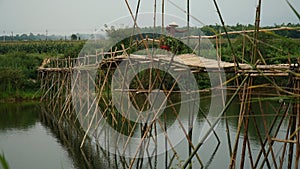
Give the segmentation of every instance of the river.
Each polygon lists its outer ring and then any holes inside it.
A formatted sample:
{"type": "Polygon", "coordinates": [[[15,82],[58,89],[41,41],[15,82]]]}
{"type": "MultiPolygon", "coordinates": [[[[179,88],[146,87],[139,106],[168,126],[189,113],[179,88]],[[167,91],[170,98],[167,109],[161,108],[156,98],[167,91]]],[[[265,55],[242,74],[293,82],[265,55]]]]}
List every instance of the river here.
{"type": "MultiPolygon", "coordinates": [[[[28,102],[24,103],[4,103],[0,104],[0,153],[4,154],[11,168],[12,169],[56,169],[60,168],[67,169],[96,168],[123,168],[119,160],[116,160],[116,157],[111,155],[103,155],[101,151],[92,151],[86,150],[87,154],[83,153],[79,148],[80,142],[74,143],[69,143],[63,140],[61,135],[51,126],[42,119],[41,112],[42,112],[40,103],[34,102],[28,102]]],[[[226,131],[226,119],[229,127],[231,142],[232,147],[236,136],[239,108],[238,102],[236,102],[228,109],[227,118],[222,118],[216,130],[216,132],[220,140],[220,144],[218,144],[216,137],[210,137],[199,151],[199,155],[204,165],[203,168],[223,168],[228,166],[230,161],[228,138],[226,131]]],[[[250,146],[253,151],[252,155],[254,160],[260,147],[260,140],[254,126],[250,124],[248,132],[249,134],[250,146]]],[[[273,119],[275,111],[278,106],[278,102],[268,102],[261,103],[265,113],[271,115],[265,120],[269,126],[273,119]]],[[[186,143],[183,142],[178,145],[179,159],[175,160],[172,167],[175,168],[186,159],[187,155],[186,143]]],[[[154,158],[154,168],[164,168],[165,164],[164,161],[165,155],[161,154],[154,158]]],[[[261,116],[257,116],[259,130],[263,139],[265,134],[261,116]]],[[[285,118],[279,132],[278,137],[284,137],[287,126],[287,121],[285,118]]],[[[241,152],[243,140],[243,130],[239,139],[239,145],[237,166],[239,166],[241,152]]],[[[273,149],[277,159],[281,155],[280,150],[282,150],[282,144],[274,144],[273,149]]],[[[199,117],[196,121],[194,132],[197,132],[197,128],[201,128],[204,119],[199,117]]],[[[203,110],[207,110],[210,105],[210,101],[202,102],[203,110]]],[[[193,168],[198,168],[200,165],[195,158],[193,162],[193,168]]],[[[245,168],[251,168],[250,163],[247,159],[245,163],[245,168]]],[[[254,110],[259,108],[258,103],[254,103],[254,110]]],[[[273,165],[270,157],[270,165],[273,165]]],[[[169,160],[172,157],[170,152],[169,160]]],[[[247,153],[246,159],[249,157],[247,153]]]]}
{"type": "Polygon", "coordinates": [[[68,155],[67,150],[61,145],[59,140],[56,137],[51,131],[49,127],[45,126],[40,120],[40,109],[38,103],[33,102],[31,103],[18,103],[14,104],[10,103],[4,104],[0,104],[0,152],[4,153],[5,157],[8,161],[11,169],[55,169],[53,168],[73,169],[74,167],[72,159],[68,155]]]}

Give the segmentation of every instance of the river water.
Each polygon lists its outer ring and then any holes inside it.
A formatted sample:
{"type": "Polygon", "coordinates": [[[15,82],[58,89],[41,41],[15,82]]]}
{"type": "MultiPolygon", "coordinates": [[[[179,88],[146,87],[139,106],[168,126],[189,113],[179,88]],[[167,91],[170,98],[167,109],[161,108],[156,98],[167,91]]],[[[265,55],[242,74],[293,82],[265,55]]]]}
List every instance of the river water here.
{"type": "Polygon", "coordinates": [[[50,128],[41,123],[39,116],[40,112],[41,112],[38,103],[20,103],[14,104],[8,103],[10,104],[0,104],[0,152],[4,153],[5,157],[9,163],[11,169],[56,169],[60,168],[67,169],[73,169],[74,167],[72,159],[68,155],[67,151],[60,143],[60,142],[53,133],[52,134],[50,128]]]}
{"type": "MultiPolygon", "coordinates": [[[[79,147],[80,143],[70,145],[62,140],[62,136],[56,133],[54,129],[42,120],[40,103],[34,102],[28,103],[10,103],[0,104],[0,153],[4,154],[11,168],[12,169],[56,169],[60,168],[67,169],[96,168],[123,168],[119,161],[114,161],[116,157],[108,155],[109,157],[103,155],[99,152],[87,154],[80,153],[79,147]]],[[[210,137],[199,151],[199,155],[204,165],[203,168],[226,168],[229,164],[230,160],[228,138],[226,131],[226,119],[229,126],[231,145],[232,146],[236,136],[239,108],[238,102],[235,102],[228,110],[227,118],[222,118],[216,130],[216,132],[220,140],[220,145],[215,137],[210,137]]],[[[253,111],[262,107],[268,115],[266,121],[268,125],[272,122],[274,115],[279,104],[276,100],[275,102],[263,102],[261,107],[257,102],[253,111]]],[[[252,154],[254,160],[257,155],[257,152],[260,148],[260,141],[254,126],[250,124],[248,132],[249,134],[250,146],[253,151],[252,154]]],[[[186,143],[181,143],[184,145],[178,147],[179,157],[171,167],[175,168],[186,159],[187,155],[186,143]]],[[[166,155],[160,154],[154,160],[155,168],[165,168],[164,159],[166,155]]],[[[284,137],[287,126],[287,120],[283,120],[279,133],[277,137],[284,137]]],[[[239,166],[243,139],[243,130],[239,139],[239,149],[237,153],[238,158],[237,166],[239,166]]],[[[273,149],[277,159],[281,155],[280,150],[282,150],[282,144],[274,144],[273,149]]],[[[261,137],[265,138],[264,135],[264,129],[262,121],[262,117],[258,116],[256,119],[258,122],[258,127],[261,132],[261,137]]],[[[196,120],[196,128],[202,128],[203,117],[196,120]]],[[[202,103],[204,111],[211,105],[209,101],[202,103]]],[[[201,166],[196,159],[193,162],[193,168],[198,168],[201,166]]],[[[250,162],[246,160],[245,164],[245,168],[250,168],[250,162]]],[[[169,160],[173,156],[169,155],[169,160]]],[[[273,165],[270,158],[271,167],[273,165]]],[[[246,159],[249,157],[247,153],[246,159]]],[[[152,168],[148,166],[147,168],[152,168]]]]}

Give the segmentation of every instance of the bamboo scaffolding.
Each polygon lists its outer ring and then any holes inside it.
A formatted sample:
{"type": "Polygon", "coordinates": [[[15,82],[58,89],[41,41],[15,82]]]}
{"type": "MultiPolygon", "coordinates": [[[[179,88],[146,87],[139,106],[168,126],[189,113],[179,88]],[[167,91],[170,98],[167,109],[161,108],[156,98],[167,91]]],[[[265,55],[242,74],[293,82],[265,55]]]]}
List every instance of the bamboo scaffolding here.
{"type": "MultiPolygon", "coordinates": [[[[108,52],[95,50],[96,55],[90,54],[83,57],[61,59],[55,58],[45,59],[39,68],[41,81],[42,101],[49,101],[49,107],[58,124],[62,124],[61,129],[70,118],[74,124],[89,119],[87,129],[82,136],[80,147],[82,148],[89,143],[91,137],[98,137],[96,130],[100,132],[106,132],[106,130],[99,127],[102,119],[110,117],[112,127],[120,127],[121,131],[126,130],[131,137],[139,127],[142,139],[132,159],[119,158],[125,168],[142,168],[147,161],[142,157],[147,153],[150,168],[156,168],[157,163],[153,164],[148,150],[150,143],[150,139],[157,144],[157,128],[161,129],[165,138],[164,144],[165,150],[165,168],[169,168],[174,164],[175,158],[180,164],[179,155],[170,138],[166,123],[167,119],[166,113],[163,119],[152,120],[144,124],[139,124],[138,120],[131,122],[126,117],[131,113],[127,111],[117,112],[113,106],[121,103],[113,103],[110,92],[111,77],[115,70],[122,74],[118,68],[119,64],[125,61],[127,62],[125,75],[129,69],[133,69],[137,86],[131,89],[128,85],[114,91],[128,94],[132,102],[132,106],[139,109],[138,118],[145,118],[140,112],[150,107],[149,93],[156,92],[154,88],[156,83],[160,83],[159,88],[168,97],[173,93],[182,91],[174,91],[176,83],[169,89],[164,85],[166,73],[161,77],[159,72],[148,71],[149,77],[140,77],[133,66],[158,63],[166,64],[176,71],[185,72],[187,65],[193,73],[201,73],[209,71],[218,74],[220,85],[214,89],[221,90],[222,99],[224,98],[224,90],[229,89],[222,86],[234,79],[236,83],[235,92],[227,103],[221,100],[224,107],[215,121],[211,123],[203,114],[210,126],[209,130],[197,144],[193,143],[193,117],[188,118],[188,130],[185,129],[181,119],[176,118],[188,144],[188,156],[181,168],[194,167],[193,158],[196,157],[201,167],[205,166],[200,157],[198,151],[210,133],[214,134],[218,142],[216,149],[212,154],[215,154],[221,141],[214,129],[220,119],[225,118],[228,147],[230,158],[229,168],[236,168],[237,159],[240,157],[239,168],[244,168],[247,160],[246,153],[248,153],[249,161],[252,168],[256,168],[259,164],[262,169],[265,164],[269,167],[282,168],[284,164],[284,157],[287,156],[288,161],[287,167],[296,169],[299,165],[300,147],[299,143],[300,119],[299,96],[300,98],[299,72],[298,68],[289,64],[267,65],[262,55],[258,49],[258,45],[262,43],[258,38],[258,33],[281,30],[300,30],[285,27],[268,29],[259,29],[261,0],[259,0],[256,12],[255,30],[248,30],[228,32],[216,2],[214,0],[215,5],[225,31],[212,36],[188,36],[181,39],[195,39],[199,41],[193,51],[197,49],[200,56],[200,46],[201,39],[215,38],[217,59],[207,59],[193,54],[177,55],[154,55],[154,49],[151,55],[148,49],[151,44],[161,44],[161,40],[141,36],[141,40],[131,41],[130,46],[121,45],[122,49],[113,48],[108,52]],[[266,115],[259,100],[261,114],[254,114],[251,106],[255,89],[268,88],[275,88],[277,92],[276,96],[281,96],[281,92],[297,101],[293,102],[292,114],[288,105],[281,116],[280,112],[283,108],[283,102],[275,115],[266,115]],[[238,63],[228,35],[232,34],[243,34],[243,59],[244,57],[245,38],[248,38],[253,46],[253,53],[250,64],[238,63]],[[241,101],[236,135],[233,146],[231,142],[229,125],[227,119],[234,117],[227,116],[226,111],[238,93],[241,101]],[[234,63],[221,62],[221,37],[226,35],[232,51],[234,63]],[[254,125],[260,146],[258,156],[254,160],[249,137],[249,126],[254,125]],[[286,87],[279,87],[274,81],[275,76],[290,76],[294,88],[286,87]],[[142,45],[146,48],[147,55],[135,55],[126,53],[133,47],[142,45]],[[278,134],[284,120],[289,114],[289,120],[285,139],[277,138],[278,134]],[[228,72],[233,72],[237,75],[223,84],[220,75],[223,71],[228,72]],[[86,80],[88,87],[83,89],[73,97],[75,88],[71,83],[75,81],[83,85],[86,80]],[[274,143],[283,143],[281,159],[277,161],[274,143]],[[256,77],[265,77],[270,83],[254,86],[253,82],[256,77]],[[99,78],[97,83],[89,72],[96,67],[99,71],[99,78]],[[79,100],[78,105],[74,105],[73,99],[85,93],[86,100],[79,100]],[[256,117],[261,117],[265,133],[260,132],[256,117]],[[79,112],[87,108],[86,114],[79,113],[74,116],[75,106],[79,106],[79,112]],[[266,117],[276,115],[270,126],[266,123],[266,117]],[[147,98],[141,104],[137,98],[138,92],[147,98]],[[86,75],[84,79],[78,76],[72,77],[77,70],[86,75]],[[243,132],[242,150],[238,151],[240,144],[239,139],[243,132]],[[95,86],[96,93],[91,93],[89,85],[95,86]],[[167,149],[171,148],[173,157],[169,158],[167,149]],[[264,65],[258,65],[257,57],[261,59],[264,65]],[[246,33],[254,33],[252,39],[246,33]],[[93,120],[97,120],[96,126],[93,126],[93,120]],[[240,84],[239,77],[244,79],[240,84]],[[145,81],[150,83],[144,86],[145,81]],[[57,110],[60,114],[56,115],[57,110]],[[279,123],[276,123],[280,117],[279,123]],[[91,63],[94,59],[95,63],[91,63]]],[[[134,22],[134,28],[139,31],[137,19],[141,1],[139,0],[134,15],[128,1],[124,0],[134,22]]],[[[171,109],[174,116],[178,117],[178,112],[175,107],[178,104],[169,99],[164,99],[171,109]]],[[[186,13],[188,30],[189,28],[189,18],[193,17],[189,11],[189,0],[186,13]]],[[[164,33],[164,0],[162,0],[162,33],[164,33]]],[[[123,155],[130,141],[130,137],[125,142],[123,153],[115,151],[115,154],[123,155]]],[[[153,22],[156,27],[156,2],[155,0],[153,22]]],[[[116,144],[121,144],[123,137],[118,136],[116,144]]],[[[110,147],[110,140],[107,136],[107,146],[110,147]]],[[[194,93],[198,93],[202,90],[188,91],[194,93]]],[[[61,138],[65,139],[64,135],[60,134],[61,138]]],[[[83,154],[85,159],[90,158],[83,154]]],[[[171,5],[177,5],[170,1],[171,5]]],[[[125,79],[122,75],[123,83],[125,79]]],[[[206,165],[210,164],[210,159],[206,165]]]]}
{"type": "MultiPolygon", "coordinates": [[[[262,54],[259,50],[259,45],[265,43],[258,39],[260,32],[266,32],[287,30],[300,31],[299,28],[284,27],[268,29],[260,29],[261,0],[259,0],[256,9],[255,30],[228,31],[216,0],[213,1],[220,20],[225,32],[219,32],[211,36],[190,36],[189,32],[186,37],[179,38],[189,44],[191,39],[196,39],[198,42],[193,50],[195,54],[198,48],[198,56],[194,54],[174,55],[156,55],[153,47],[150,53],[149,48],[163,43],[162,39],[143,37],[138,25],[138,17],[142,0],[138,0],[134,12],[128,0],[124,0],[133,22],[132,36],[137,32],[140,36],[139,40],[131,37],[129,47],[122,44],[120,50],[116,47],[107,52],[102,49],[97,49],[90,54],[76,58],[45,58],[38,69],[41,80],[41,90],[42,94],[41,101],[46,101],[48,110],[43,115],[42,120],[52,127],[58,129],[58,135],[71,150],[72,146],[67,140],[75,133],[79,134],[76,146],[81,148],[82,158],[89,168],[93,168],[91,151],[85,152],[84,148],[91,145],[91,140],[100,138],[101,132],[105,132],[105,145],[108,150],[110,146],[118,146],[122,143],[123,151],[115,150],[114,160],[117,167],[120,161],[123,168],[142,168],[148,164],[150,168],[158,168],[157,164],[158,158],[157,151],[149,152],[151,142],[158,146],[157,130],[161,130],[164,137],[163,145],[165,150],[163,167],[172,168],[177,162],[181,168],[194,168],[197,164],[192,161],[196,158],[201,168],[209,166],[222,141],[215,130],[219,121],[225,118],[226,132],[229,156],[229,168],[236,168],[239,162],[239,168],[245,168],[246,162],[250,163],[251,168],[281,168],[285,167],[298,169],[300,156],[300,92],[299,67],[290,64],[267,65],[262,54]],[[147,70],[147,76],[140,76],[135,68],[140,66],[149,64],[152,66],[157,63],[168,66],[167,70],[171,69],[178,72],[190,71],[198,76],[202,73],[210,72],[218,75],[219,86],[203,90],[189,90],[190,94],[220,90],[223,108],[219,113],[215,121],[210,122],[203,111],[199,108],[210,128],[198,142],[193,142],[195,130],[193,127],[194,115],[188,114],[188,129],[185,128],[176,106],[195,100],[190,99],[177,103],[170,99],[172,93],[181,93],[187,91],[175,91],[176,82],[181,76],[173,77],[174,81],[169,89],[165,84],[166,80],[166,71],[162,76],[159,70],[147,70]],[[182,164],[178,150],[172,141],[167,127],[167,113],[162,114],[162,118],[156,118],[165,102],[177,122],[187,144],[187,157],[182,164]],[[266,114],[260,99],[261,92],[256,89],[270,89],[275,90],[277,94],[264,94],[276,99],[282,97],[289,101],[287,106],[284,100],[278,108],[274,108],[275,114],[266,114]],[[202,161],[198,151],[212,132],[218,142],[209,161],[202,161]],[[153,118],[145,117],[141,112],[150,108],[152,104],[148,94],[163,92],[166,97],[153,118]],[[215,39],[217,57],[213,60],[200,56],[202,39],[215,39]],[[242,62],[238,62],[235,50],[228,35],[239,34],[243,35],[242,62]],[[123,95],[119,104],[114,102],[112,98],[112,77],[115,72],[119,73],[122,80],[121,88],[113,90],[123,95]],[[232,53],[233,63],[225,62],[221,60],[222,39],[225,35],[232,53]],[[124,155],[134,134],[140,134],[141,140],[136,149],[132,158],[125,158],[124,155]],[[108,137],[111,133],[100,125],[102,121],[109,119],[111,127],[128,134],[127,140],[120,133],[114,141],[108,137]],[[238,115],[228,115],[227,110],[239,94],[240,104],[238,115]],[[237,130],[232,144],[228,118],[238,118],[237,130]],[[246,64],[245,57],[246,37],[252,46],[251,64],[246,64]],[[259,149],[254,151],[249,134],[252,124],[256,133],[259,149]],[[142,46],[146,49],[146,55],[139,55],[129,54],[130,48],[142,46]],[[289,77],[290,83],[286,86],[280,86],[275,83],[274,77],[289,77]],[[125,83],[126,74],[132,70],[136,85],[132,87],[125,83]],[[235,73],[234,77],[222,84],[221,73],[235,73]],[[266,78],[269,83],[254,85],[254,81],[258,77],[266,78]],[[133,120],[127,119],[130,115],[130,108],[137,109],[136,115],[137,119],[133,120]],[[124,95],[128,95],[132,104],[126,105],[128,110],[123,107],[124,95]],[[231,90],[235,91],[227,102],[225,102],[225,90],[231,90]],[[254,101],[258,102],[260,110],[254,114],[252,105],[254,101]],[[126,62],[125,72],[119,69],[119,64],[126,62]],[[282,139],[279,132],[284,127],[286,135],[282,139]],[[232,81],[236,82],[234,87],[226,87],[225,85],[232,81]],[[96,68],[98,76],[95,80],[91,73],[96,68]],[[77,83],[85,87],[79,89],[71,83],[77,83]],[[116,110],[115,105],[122,107],[121,113],[116,110]],[[276,151],[276,144],[282,145],[281,150],[276,151]],[[139,118],[146,119],[147,123],[140,123],[139,118]],[[268,124],[267,118],[273,117],[272,123],[268,124]],[[262,121],[263,127],[259,128],[259,117],[262,121]],[[138,98],[139,94],[147,99],[142,100],[138,98]],[[286,129],[284,125],[285,119],[288,123],[286,129]],[[94,94],[90,86],[95,86],[94,94]],[[258,65],[258,58],[263,65],[258,65]],[[79,122],[86,122],[85,127],[79,122]],[[71,136],[65,134],[65,129],[71,136]],[[154,90],[158,83],[158,90],[154,90]],[[277,154],[281,154],[278,161],[277,154]],[[258,99],[253,98],[258,94],[258,99]],[[240,135],[244,135],[241,141],[240,135]],[[148,158],[143,158],[146,154],[148,158]],[[82,128],[86,127],[86,131],[82,128]]],[[[168,0],[168,2],[186,14],[186,24],[188,31],[190,30],[190,17],[203,25],[205,25],[191,14],[189,0],[185,10],[180,7],[173,2],[168,0]]],[[[161,34],[165,34],[165,0],[161,0],[161,34]]],[[[155,0],[154,5],[153,26],[157,27],[157,1],[155,0]]],[[[111,155],[98,147],[96,151],[102,151],[107,160],[111,155]]],[[[112,167],[111,161],[108,159],[108,166],[112,167]]],[[[270,44],[265,44],[269,46],[274,47],[270,44]]]]}
{"type": "MultiPolygon", "coordinates": [[[[272,165],[278,166],[275,168],[282,168],[284,155],[288,151],[288,167],[298,166],[299,162],[299,122],[297,120],[299,116],[299,111],[298,104],[294,104],[294,113],[290,118],[288,134],[284,140],[276,137],[284,120],[288,113],[288,106],[285,108],[284,113],[280,119],[279,123],[275,123],[281,115],[279,113],[281,108],[279,108],[273,122],[269,126],[263,119],[266,135],[264,139],[257,127],[257,121],[254,116],[268,117],[261,109],[262,115],[255,115],[248,113],[251,109],[249,105],[250,97],[256,93],[252,89],[267,87],[286,91],[286,93],[291,93],[295,98],[299,98],[299,82],[297,72],[293,73],[295,69],[287,65],[257,65],[256,70],[246,69],[240,71],[241,74],[248,74],[246,77],[255,78],[257,76],[273,76],[276,74],[267,74],[271,71],[275,72],[283,70],[289,74],[293,75],[294,87],[294,92],[288,92],[289,88],[278,88],[278,86],[264,85],[253,86],[249,81],[246,86],[243,81],[243,90],[248,92],[243,94],[241,111],[239,123],[238,130],[233,150],[229,149],[232,161],[231,168],[235,166],[233,162],[237,160],[236,154],[238,145],[239,131],[244,127],[244,136],[241,153],[240,168],[243,168],[246,160],[246,148],[249,155],[249,160],[252,167],[256,168],[261,159],[260,167],[264,167],[265,162],[269,168],[272,165]],[[250,147],[250,141],[247,136],[248,132],[248,126],[250,122],[250,118],[252,118],[260,141],[261,147],[255,162],[252,157],[253,152],[250,147]],[[273,148],[274,142],[283,143],[282,158],[277,162],[273,148]],[[272,164],[268,157],[270,156],[272,160],[272,164]],[[278,124],[274,132],[275,124],[278,124]],[[274,135],[269,135],[273,131],[274,135]],[[292,156],[296,157],[293,161],[292,156]],[[265,148],[267,142],[268,148],[265,148]],[[256,73],[260,73],[253,76],[256,73]]],[[[89,62],[89,58],[80,58],[81,60],[66,58],[68,59],[48,59],[43,62],[54,63],[52,68],[45,64],[39,68],[41,80],[41,90],[43,93],[42,100],[49,100],[52,108],[52,114],[61,109],[61,113],[57,119],[59,123],[62,123],[66,117],[71,117],[74,110],[72,104],[72,98],[71,94],[75,87],[71,85],[71,77],[75,69],[82,71],[80,67],[74,68],[74,65],[69,63],[73,61],[74,63],[84,61],[89,62]]],[[[88,104],[96,105],[96,103],[101,101],[104,105],[103,113],[110,113],[113,120],[113,125],[119,125],[117,118],[110,107],[113,105],[112,102],[102,97],[106,89],[110,83],[109,78],[111,74],[122,60],[128,60],[123,56],[116,56],[114,50],[111,54],[111,59],[105,63],[98,64],[99,67],[108,70],[103,75],[103,79],[99,79],[100,86],[96,88],[98,99],[93,100],[89,103],[90,98],[85,102],[80,103],[81,107],[88,104]]],[[[137,93],[145,94],[153,91],[154,84],[158,83],[162,84],[161,89],[168,95],[175,91],[167,89],[164,83],[164,78],[149,72],[150,75],[148,80],[152,82],[147,87],[143,85],[142,81],[146,81],[145,77],[136,76],[139,88],[118,91],[120,92],[128,92],[135,107],[139,107],[142,110],[148,107],[147,99],[140,107],[135,97],[137,93]]],[[[182,167],[191,164],[191,159],[196,156],[200,165],[203,167],[205,165],[202,161],[197,152],[201,144],[194,145],[191,140],[192,136],[191,132],[185,131],[181,120],[177,119],[181,127],[190,148],[189,153],[189,157],[182,167]]],[[[148,135],[152,130],[152,126],[157,123],[163,129],[166,140],[166,145],[170,146],[174,153],[173,158],[165,158],[168,167],[171,166],[178,153],[174,148],[166,131],[166,125],[159,120],[154,123],[148,124],[142,132],[144,136],[148,135]]],[[[138,166],[140,168],[144,166],[145,162],[142,158],[135,161],[133,158],[126,167],[138,166]]],[[[136,122],[132,125],[124,120],[121,123],[121,129],[129,124],[128,132],[133,133],[138,123],[136,122]]],[[[144,64],[148,64],[143,57],[132,55],[132,58],[137,59],[137,63],[144,64]]],[[[145,142],[143,151],[138,151],[138,156],[143,156],[143,154],[148,153],[147,148],[149,143],[145,142]]],[[[174,115],[177,116],[178,112],[172,107],[179,103],[174,103],[170,100],[166,100],[173,110],[174,115]]],[[[81,147],[83,147],[88,134],[88,130],[81,141],[81,147]]],[[[93,119],[99,119],[95,110],[91,114],[93,119]]],[[[174,64],[179,66],[184,63],[176,62],[176,56],[173,57],[174,64]]],[[[87,74],[88,81],[93,81],[93,77],[87,74]]],[[[77,113],[76,119],[85,119],[77,113]]],[[[227,133],[228,145],[232,145],[227,133]]],[[[77,81],[82,79],[77,77],[73,80],[77,81]]],[[[134,62],[130,62],[129,67],[134,65],[134,62]]],[[[240,87],[233,89],[239,92],[240,87]]],[[[156,137],[152,137],[152,141],[156,141],[156,137]]],[[[214,133],[217,139],[219,140],[217,133],[214,133]]],[[[244,75],[238,75],[241,77],[245,77],[244,75]]],[[[228,102],[224,107],[228,107],[228,102]]],[[[226,115],[226,119],[231,117],[226,115]]],[[[212,128],[215,124],[214,122],[211,126],[212,128]]],[[[201,92],[200,91],[190,91],[192,92],[201,92]]],[[[95,82],[92,85],[97,86],[95,82]]],[[[219,89],[223,90],[221,85],[219,89]]],[[[151,161],[152,157],[147,160],[151,161]]],[[[155,61],[154,57],[151,61],[155,61]]],[[[165,61],[161,59],[158,61],[165,61]]],[[[87,73],[89,69],[87,66],[87,73]]]]}

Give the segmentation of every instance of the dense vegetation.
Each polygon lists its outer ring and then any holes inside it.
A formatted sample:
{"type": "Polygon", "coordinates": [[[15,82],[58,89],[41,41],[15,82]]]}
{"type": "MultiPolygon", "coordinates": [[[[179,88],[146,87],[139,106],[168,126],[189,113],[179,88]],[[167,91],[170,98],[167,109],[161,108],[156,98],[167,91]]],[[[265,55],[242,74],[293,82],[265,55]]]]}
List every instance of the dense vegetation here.
{"type": "Polygon", "coordinates": [[[19,42],[15,41],[11,42],[0,43],[0,92],[0,101],[7,100],[13,101],[27,99],[38,98],[39,96],[38,89],[39,91],[40,84],[38,80],[37,68],[42,62],[45,57],[69,57],[67,56],[75,57],[77,56],[84,44],[84,41],[39,41],[19,42]]]}
{"type": "MultiPolygon", "coordinates": [[[[300,38],[289,38],[281,36],[271,32],[264,32],[259,34],[257,49],[259,55],[257,56],[261,64],[265,63],[270,64],[288,63],[290,62],[295,63],[297,58],[300,56],[300,50],[299,46],[300,42],[300,38]]],[[[236,38],[232,38],[232,44],[239,62],[244,62],[251,63],[251,57],[255,51],[253,49],[253,35],[249,33],[245,36],[237,36],[236,38]]],[[[227,61],[232,61],[232,52],[226,41],[224,39],[222,50],[222,60],[227,61]]],[[[297,36],[300,36],[299,30],[297,36]]]]}
{"type": "MultiPolygon", "coordinates": [[[[164,50],[171,51],[172,53],[181,54],[188,53],[192,53],[193,51],[192,49],[181,41],[179,39],[164,35],[155,33],[144,33],[136,35],[130,36],[119,41],[112,47],[113,49],[117,48],[117,49],[121,50],[123,45],[127,48],[133,43],[137,40],[141,40],[141,38],[159,39],[161,43],[151,43],[151,39],[147,45],[148,48],[154,48],[158,49],[160,48],[164,50]]],[[[142,44],[136,44],[131,46],[126,52],[129,54],[142,50],[146,48],[144,44],[140,43],[142,44]]]]}

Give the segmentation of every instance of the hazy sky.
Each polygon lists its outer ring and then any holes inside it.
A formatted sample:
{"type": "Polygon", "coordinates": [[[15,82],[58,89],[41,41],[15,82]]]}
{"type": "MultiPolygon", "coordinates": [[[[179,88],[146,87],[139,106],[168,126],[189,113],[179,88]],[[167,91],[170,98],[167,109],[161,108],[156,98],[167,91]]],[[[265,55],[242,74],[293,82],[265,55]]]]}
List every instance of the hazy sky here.
{"type": "MultiPolygon", "coordinates": [[[[0,0],[0,35],[3,35],[3,30],[8,34],[13,31],[15,33],[45,33],[47,29],[50,34],[90,33],[106,24],[110,23],[114,20],[121,26],[133,26],[130,22],[129,11],[124,0],[0,0]],[[117,19],[122,17],[127,19],[119,20],[117,19]]],[[[254,22],[256,5],[258,0],[217,0],[225,22],[226,24],[233,25],[237,23],[246,24],[253,24],[254,22]]],[[[262,0],[262,4],[261,25],[271,25],[285,23],[298,23],[299,21],[288,6],[285,0],[262,0]]],[[[190,0],[190,13],[204,24],[221,24],[212,0],[190,0]]],[[[165,13],[169,16],[174,16],[185,19],[186,17],[183,10],[186,10],[186,0],[165,0],[165,13]],[[170,3],[172,1],[183,9],[179,9],[170,3]]],[[[149,14],[154,11],[154,0],[141,0],[140,12],[148,12],[147,17],[139,17],[138,25],[153,25],[153,14],[149,14]]],[[[300,0],[289,0],[299,12],[300,10],[300,0]]],[[[173,17],[165,20],[165,25],[172,21],[175,21],[180,24],[186,24],[173,17]]],[[[133,11],[135,11],[137,0],[128,0],[131,6],[133,11]]],[[[157,0],[157,12],[161,12],[161,6],[162,0],[157,0]]],[[[160,13],[157,17],[157,25],[161,25],[160,13]]],[[[202,26],[200,23],[192,19],[190,20],[197,26],[202,26]]]]}

